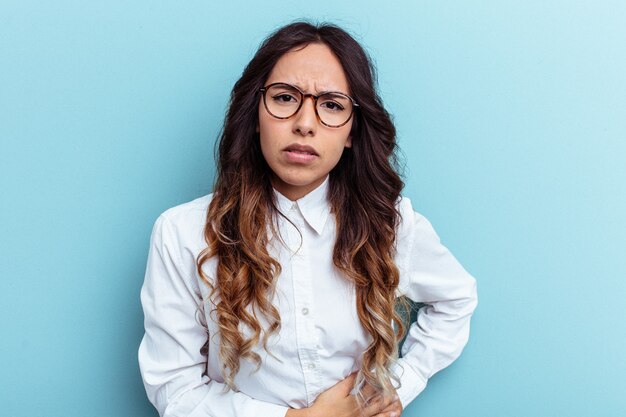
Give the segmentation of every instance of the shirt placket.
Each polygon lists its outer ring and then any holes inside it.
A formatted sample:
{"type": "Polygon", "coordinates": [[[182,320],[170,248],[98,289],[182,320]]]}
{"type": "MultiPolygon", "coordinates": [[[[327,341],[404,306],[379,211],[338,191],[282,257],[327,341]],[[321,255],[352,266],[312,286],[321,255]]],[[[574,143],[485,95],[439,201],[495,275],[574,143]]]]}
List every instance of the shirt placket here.
{"type": "Polygon", "coordinates": [[[290,228],[290,247],[292,251],[292,277],[293,283],[297,349],[304,378],[307,402],[310,407],[320,392],[321,384],[320,358],[317,348],[317,336],[315,328],[315,316],[312,283],[312,273],[310,269],[309,248],[307,242],[304,238],[305,228],[304,220],[295,203],[292,207],[292,219],[302,233],[302,244],[300,245],[301,238],[297,230],[290,228]]]}

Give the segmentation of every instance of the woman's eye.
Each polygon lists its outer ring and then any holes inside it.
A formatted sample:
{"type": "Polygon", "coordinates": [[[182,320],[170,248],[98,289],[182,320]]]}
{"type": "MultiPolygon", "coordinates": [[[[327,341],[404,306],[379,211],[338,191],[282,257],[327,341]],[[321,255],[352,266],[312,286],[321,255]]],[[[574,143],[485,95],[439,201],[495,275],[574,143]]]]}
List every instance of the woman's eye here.
{"type": "Polygon", "coordinates": [[[326,101],[321,104],[321,108],[322,107],[328,110],[335,111],[340,111],[344,110],[344,106],[334,101],[326,101]]]}
{"type": "Polygon", "coordinates": [[[280,94],[273,96],[273,99],[278,102],[284,103],[297,102],[297,99],[292,95],[284,93],[285,94],[280,94]]]}

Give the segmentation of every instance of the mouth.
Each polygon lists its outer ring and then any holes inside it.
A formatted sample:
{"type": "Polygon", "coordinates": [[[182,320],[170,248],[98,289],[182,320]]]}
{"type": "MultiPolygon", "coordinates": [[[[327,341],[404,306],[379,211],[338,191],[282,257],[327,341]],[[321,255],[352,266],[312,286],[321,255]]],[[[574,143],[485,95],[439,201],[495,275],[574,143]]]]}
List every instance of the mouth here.
{"type": "Polygon", "coordinates": [[[287,152],[304,155],[319,156],[315,149],[310,146],[297,144],[292,144],[285,148],[284,151],[287,152]]]}
{"type": "Polygon", "coordinates": [[[288,163],[298,165],[307,165],[315,163],[315,162],[319,156],[315,149],[310,146],[303,145],[297,144],[292,144],[282,150],[288,163]]]}

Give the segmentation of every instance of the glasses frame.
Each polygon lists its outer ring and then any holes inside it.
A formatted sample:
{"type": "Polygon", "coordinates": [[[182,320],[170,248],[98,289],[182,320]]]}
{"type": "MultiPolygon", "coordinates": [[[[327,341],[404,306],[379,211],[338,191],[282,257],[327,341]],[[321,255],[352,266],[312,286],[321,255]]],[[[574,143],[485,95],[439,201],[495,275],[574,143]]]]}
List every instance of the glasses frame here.
{"type": "Polygon", "coordinates": [[[324,91],[317,95],[303,92],[301,89],[294,85],[283,82],[276,82],[263,87],[258,90],[262,93],[264,106],[267,112],[274,118],[283,120],[288,119],[296,115],[302,107],[306,98],[310,97],[313,98],[314,104],[314,110],[318,121],[323,125],[332,128],[338,128],[343,126],[349,122],[352,118],[356,108],[359,107],[358,103],[351,97],[344,93],[333,91],[324,91]],[[277,85],[283,85],[291,87],[298,91],[301,94],[302,98],[297,109],[290,116],[280,117],[273,114],[269,109],[266,100],[266,92],[272,87],[277,85]],[[331,125],[324,122],[321,118],[318,112],[317,105],[318,99],[319,97],[329,93],[341,95],[349,99],[352,104],[352,110],[346,121],[338,125],[331,125]]]}

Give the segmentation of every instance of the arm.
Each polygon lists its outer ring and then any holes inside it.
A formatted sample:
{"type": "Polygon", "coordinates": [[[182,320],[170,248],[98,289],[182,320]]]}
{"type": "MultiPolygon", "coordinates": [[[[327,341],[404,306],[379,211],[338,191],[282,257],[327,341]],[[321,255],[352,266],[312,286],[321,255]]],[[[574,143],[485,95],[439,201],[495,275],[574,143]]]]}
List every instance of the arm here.
{"type": "Polygon", "coordinates": [[[470,325],[470,318],[477,304],[476,280],[463,268],[446,247],[442,245],[439,238],[427,219],[411,210],[402,217],[406,228],[401,237],[402,249],[404,253],[400,254],[401,278],[399,292],[414,301],[428,304],[419,311],[416,322],[412,324],[402,349],[403,354],[394,370],[400,376],[401,386],[397,391],[403,406],[406,407],[425,387],[428,379],[435,373],[451,364],[461,353],[468,340],[470,325]]]}
{"type": "Polygon", "coordinates": [[[190,277],[181,266],[179,245],[167,216],[162,214],[156,222],[152,234],[144,284],[141,291],[141,300],[145,317],[145,333],[139,349],[139,364],[147,395],[162,417],[254,417],[259,416],[284,417],[289,408],[253,399],[247,395],[230,390],[224,393],[224,384],[206,377],[207,352],[201,350],[208,338],[207,332],[199,321],[203,314],[201,294],[194,277],[190,277]]]}

